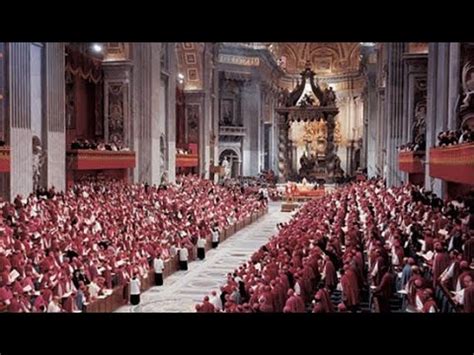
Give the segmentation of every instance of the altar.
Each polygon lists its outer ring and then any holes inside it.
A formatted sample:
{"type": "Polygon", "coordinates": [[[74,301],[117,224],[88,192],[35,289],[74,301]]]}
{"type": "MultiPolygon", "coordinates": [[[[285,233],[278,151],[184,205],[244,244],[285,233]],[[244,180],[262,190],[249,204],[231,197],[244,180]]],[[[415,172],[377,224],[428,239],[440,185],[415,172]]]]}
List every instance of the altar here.
{"type": "Polygon", "coordinates": [[[301,202],[303,203],[316,198],[320,198],[324,196],[326,192],[326,187],[323,185],[319,185],[307,182],[304,178],[302,183],[298,183],[289,181],[285,184],[277,184],[277,190],[283,194],[283,200],[281,208],[282,212],[290,212],[299,207],[301,202]]]}
{"type": "Polygon", "coordinates": [[[336,98],[335,93],[329,86],[323,90],[315,80],[315,75],[308,62],[305,69],[301,74],[301,81],[287,97],[282,97],[276,111],[279,116],[279,182],[298,181],[305,179],[310,182],[332,183],[342,176],[343,172],[340,166],[340,160],[336,153],[336,147],[338,135],[338,129],[335,118],[339,111],[335,104],[336,98]]]}

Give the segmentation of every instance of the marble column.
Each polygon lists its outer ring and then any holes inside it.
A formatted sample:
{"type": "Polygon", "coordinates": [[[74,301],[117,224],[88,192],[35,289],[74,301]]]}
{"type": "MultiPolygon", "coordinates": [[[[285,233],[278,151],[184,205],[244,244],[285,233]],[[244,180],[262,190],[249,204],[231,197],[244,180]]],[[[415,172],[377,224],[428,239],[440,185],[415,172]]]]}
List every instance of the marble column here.
{"type": "Polygon", "coordinates": [[[458,102],[460,102],[461,84],[461,42],[454,42],[449,44],[449,82],[448,105],[448,120],[447,125],[448,129],[458,129],[458,117],[457,110],[458,102]]]}
{"type": "Polygon", "coordinates": [[[279,182],[285,182],[288,176],[288,146],[289,136],[288,138],[289,125],[284,116],[280,116],[278,119],[278,174],[279,182]]]}
{"type": "MultiPolygon", "coordinates": [[[[438,122],[437,118],[439,117],[437,113],[438,108],[438,100],[441,99],[437,97],[439,83],[438,78],[439,50],[439,43],[429,43],[428,60],[427,92],[427,106],[426,129],[426,142],[427,152],[431,147],[435,147],[437,143],[438,122]]],[[[425,174],[425,189],[435,192],[437,195],[441,196],[443,190],[442,181],[438,179],[432,178],[429,174],[429,153],[426,157],[425,174]]]]}
{"type": "Polygon", "coordinates": [[[203,61],[203,74],[202,91],[203,95],[202,100],[202,118],[200,128],[200,156],[201,176],[207,179],[210,175],[211,156],[217,155],[215,151],[216,137],[218,137],[215,130],[214,116],[217,108],[213,107],[214,85],[214,72],[215,70],[213,60],[213,48],[211,44],[205,44],[202,55],[203,61]]]}
{"type": "MultiPolygon", "coordinates": [[[[212,120],[212,133],[213,135],[211,141],[211,160],[213,160],[214,167],[215,166],[219,165],[219,104],[220,100],[219,93],[219,78],[217,64],[216,66],[217,56],[216,47],[212,47],[212,62],[210,65],[210,69],[212,74],[210,79],[211,91],[211,98],[212,120]]],[[[239,167],[240,170],[240,164],[239,167]]]]}
{"type": "Polygon", "coordinates": [[[137,165],[134,174],[134,178],[135,182],[147,182],[151,184],[159,184],[161,176],[160,167],[160,145],[159,116],[159,105],[161,105],[159,98],[160,91],[161,69],[160,57],[161,43],[150,43],[133,43],[132,92],[133,107],[132,111],[133,117],[133,147],[137,155],[137,165]]]}
{"type": "Polygon", "coordinates": [[[243,123],[246,130],[246,135],[243,141],[243,176],[256,176],[259,172],[258,168],[259,156],[259,125],[260,119],[259,115],[260,99],[260,86],[258,83],[251,81],[246,81],[242,88],[241,110],[243,123]]]}
{"type": "MultiPolygon", "coordinates": [[[[426,89],[427,67],[427,54],[410,54],[406,53],[403,58],[405,66],[405,77],[403,97],[404,98],[402,135],[401,144],[405,144],[414,141],[413,130],[416,118],[415,113],[417,105],[426,104],[426,89]]],[[[403,173],[404,181],[408,179],[408,173],[403,173]]]]}
{"type": "Polygon", "coordinates": [[[165,103],[167,112],[163,118],[165,120],[167,144],[168,146],[166,151],[167,155],[166,159],[167,163],[168,179],[170,182],[174,182],[176,177],[176,101],[177,67],[175,49],[176,43],[164,43],[161,45],[167,45],[168,47],[166,53],[168,57],[168,71],[167,86],[166,88],[167,92],[165,96],[168,101],[165,103]]]}
{"type": "Polygon", "coordinates": [[[65,123],[65,54],[64,43],[56,42],[45,44],[45,71],[44,76],[45,78],[44,107],[46,127],[43,137],[45,137],[46,161],[46,185],[49,187],[54,186],[58,192],[66,188],[66,169],[65,160],[66,146],[65,123]]]}
{"type": "Polygon", "coordinates": [[[130,95],[130,80],[132,63],[128,61],[121,61],[117,62],[103,62],[104,80],[104,125],[105,141],[110,142],[120,141],[129,146],[132,127],[132,123],[130,117],[130,104],[131,100],[130,95]]]}
{"type": "Polygon", "coordinates": [[[366,133],[365,135],[366,139],[364,143],[367,146],[366,153],[367,173],[369,178],[375,177],[378,173],[377,164],[377,156],[378,152],[377,143],[377,98],[376,75],[375,71],[377,67],[373,64],[368,64],[367,80],[367,84],[366,104],[364,112],[364,118],[366,125],[366,133]]]}
{"type": "Polygon", "coordinates": [[[9,91],[8,95],[9,101],[9,118],[10,132],[11,160],[10,185],[10,200],[19,194],[25,197],[29,195],[33,188],[33,170],[31,118],[31,83],[30,43],[22,42],[8,43],[8,65],[9,91]]]}
{"type": "MultiPolygon", "coordinates": [[[[0,42],[0,138],[8,144],[9,144],[9,123],[7,110],[8,106],[8,102],[7,95],[8,89],[7,84],[8,86],[7,76],[8,70],[7,53],[8,43],[0,42]]],[[[3,199],[8,200],[9,198],[10,182],[10,178],[9,173],[0,173],[0,195],[3,199]]]]}
{"type": "Polygon", "coordinates": [[[386,146],[387,158],[387,186],[400,185],[402,178],[397,165],[397,159],[398,155],[397,148],[401,143],[403,124],[403,64],[402,57],[405,47],[405,43],[389,43],[387,46],[387,63],[388,67],[386,99],[386,116],[388,125],[386,146]]]}

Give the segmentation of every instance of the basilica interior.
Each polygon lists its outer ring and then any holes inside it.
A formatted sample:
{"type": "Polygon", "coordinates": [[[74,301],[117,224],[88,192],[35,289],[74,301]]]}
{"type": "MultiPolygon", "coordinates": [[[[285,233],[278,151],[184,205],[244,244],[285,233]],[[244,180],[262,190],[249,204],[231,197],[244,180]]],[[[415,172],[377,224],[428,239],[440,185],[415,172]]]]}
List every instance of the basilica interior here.
{"type": "MultiPolygon", "coordinates": [[[[457,276],[472,273],[473,266],[474,106],[474,43],[464,42],[429,43],[407,42],[381,43],[365,42],[162,42],[83,42],[0,42],[0,194],[2,202],[0,273],[7,270],[8,280],[0,284],[0,310],[38,309],[98,312],[201,312],[219,308],[223,311],[295,312],[313,309],[315,291],[319,311],[332,312],[389,311],[438,312],[472,312],[472,277],[464,282],[465,296],[460,301],[454,294],[461,286],[443,284],[437,278],[456,261],[457,276]],[[387,194],[381,201],[398,213],[452,216],[436,218],[436,228],[427,227],[426,215],[419,226],[435,240],[431,249],[409,249],[412,221],[401,216],[402,227],[385,246],[392,229],[399,228],[380,216],[380,246],[375,241],[373,248],[387,249],[395,288],[388,298],[369,296],[387,280],[380,262],[374,272],[369,241],[334,247],[334,255],[315,241],[327,233],[341,233],[342,245],[351,235],[352,204],[365,212],[364,198],[369,198],[370,211],[357,218],[354,227],[371,230],[365,223],[379,206],[375,196],[387,194]],[[138,233],[101,212],[83,212],[81,203],[99,206],[114,193],[124,195],[116,200],[131,205],[130,216],[120,209],[120,218],[138,223],[153,217],[164,221],[159,233],[167,229],[168,217],[179,236],[158,247],[138,244],[123,245],[108,235],[100,240],[119,244],[126,252],[145,249],[140,257],[130,256],[123,261],[137,268],[121,278],[122,266],[112,265],[110,271],[102,260],[111,248],[86,244],[84,235],[100,235],[117,227],[117,234],[138,233]],[[71,294],[52,281],[49,286],[35,276],[31,285],[20,285],[35,294],[21,307],[21,297],[11,292],[19,277],[27,278],[26,266],[16,266],[11,256],[43,248],[36,257],[29,257],[33,274],[49,275],[67,256],[71,271],[57,272],[64,279],[92,263],[100,266],[85,279],[104,278],[106,292],[81,303],[68,298],[83,286],[79,278],[71,294]],[[271,277],[253,269],[258,281],[249,275],[247,259],[260,253],[277,229],[289,241],[291,229],[313,237],[301,247],[302,257],[292,255],[292,282],[284,287],[278,269],[271,277]],[[413,266],[412,257],[424,270],[428,286],[406,291],[399,285],[405,265],[413,266]],[[365,279],[367,272],[375,277],[359,284],[362,300],[354,301],[346,291],[357,281],[344,281],[347,253],[365,279]],[[459,230],[459,247],[443,239],[446,257],[439,267],[418,257],[432,251],[441,254],[436,241],[459,230]],[[153,295],[154,275],[160,274],[154,262],[158,248],[164,260],[165,291],[153,295]],[[319,214],[337,226],[301,227],[293,224],[319,214]],[[141,275],[142,303],[122,297],[125,291],[137,295],[131,286],[135,272],[141,275]],[[222,302],[198,304],[205,295],[226,285],[222,302]],[[207,268],[194,261],[185,270],[182,263],[198,259],[199,239],[204,238],[207,268]],[[52,245],[35,246],[34,238],[44,238],[46,226],[53,228],[52,245]],[[216,206],[212,217],[198,216],[189,210],[197,206],[216,206]],[[248,285],[262,283],[262,299],[245,302],[260,288],[244,289],[248,285]],[[48,200],[58,201],[59,209],[70,203],[64,215],[52,213],[48,200]],[[347,206],[347,219],[339,227],[336,207],[347,206]],[[414,196],[445,205],[428,210],[414,196]],[[335,281],[328,283],[326,260],[332,260],[335,281]],[[151,204],[143,211],[130,196],[138,196],[151,204]],[[326,275],[326,292],[319,289],[316,274],[326,275]],[[237,207],[224,216],[226,198],[237,207]],[[81,248],[96,252],[81,262],[81,248]],[[174,190],[155,211],[153,203],[174,190]],[[420,288],[426,291],[423,297],[409,299],[420,288]],[[324,250],[320,256],[308,251],[308,246],[324,250]],[[216,250],[214,233],[220,233],[220,245],[216,250]],[[191,216],[188,223],[181,226],[182,216],[191,216]],[[239,297],[226,300],[236,289],[239,297]],[[156,217],[166,205],[166,216],[156,217]],[[301,308],[293,293],[304,300],[301,308]],[[35,303],[42,296],[45,308],[35,303]],[[314,265],[314,271],[306,271],[306,265],[314,265]],[[325,212],[317,202],[327,203],[325,212]],[[404,251],[397,255],[401,241],[404,251]],[[64,300],[54,304],[56,295],[64,300]],[[195,186],[192,194],[185,186],[195,186]]],[[[268,254],[259,265],[271,265],[268,254]]]]}

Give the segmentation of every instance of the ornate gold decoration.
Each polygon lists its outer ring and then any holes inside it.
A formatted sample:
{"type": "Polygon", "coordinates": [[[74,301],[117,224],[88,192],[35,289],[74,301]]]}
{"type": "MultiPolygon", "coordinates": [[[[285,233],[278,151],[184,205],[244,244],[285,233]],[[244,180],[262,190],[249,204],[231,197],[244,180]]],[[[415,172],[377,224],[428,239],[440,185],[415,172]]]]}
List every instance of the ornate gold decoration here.
{"type": "Polygon", "coordinates": [[[121,61],[128,60],[129,58],[129,44],[124,42],[110,42],[105,44],[105,56],[104,61],[121,61]]]}
{"type": "Polygon", "coordinates": [[[314,121],[303,123],[299,123],[303,125],[302,129],[303,133],[296,137],[295,138],[295,142],[297,146],[302,147],[306,147],[311,154],[324,154],[326,149],[327,137],[328,130],[326,122],[322,121],[314,121]]]}
{"type": "Polygon", "coordinates": [[[335,145],[340,145],[343,141],[343,139],[341,131],[341,125],[339,120],[336,120],[335,126],[334,137],[334,141],[335,145]]]}
{"type": "Polygon", "coordinates": [[[232,55],[224,54],[220,54],[219,57],[219,63],[234,64],[246,66],[259,66],[261,60],[257,57],[251,57],[232,55]]]}

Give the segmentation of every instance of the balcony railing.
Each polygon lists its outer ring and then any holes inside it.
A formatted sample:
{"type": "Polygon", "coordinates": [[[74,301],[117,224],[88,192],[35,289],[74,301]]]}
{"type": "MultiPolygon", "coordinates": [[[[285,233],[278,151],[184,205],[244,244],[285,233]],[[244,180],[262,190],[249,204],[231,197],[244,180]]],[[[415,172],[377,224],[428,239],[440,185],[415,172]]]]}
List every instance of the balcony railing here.
{"type": "Polygon", "coordinates": [[[197,154],[176,154],[176,167],[197,167],[199,162],[199,159],[197,154]]]}
{"type": "Polygon", "coordinates": [[[85,150],[71,150],[67,152],[68,164],[68,168],[74,170],[97,170],[120,169],[134,168],[136,164],[135,152],[131,151],[107,151],[85,150]]]}
{"type": "Polygon", "coordinates": [[[474,185],[474,143],[468,143],[452,146],[431,148],[429,153],[430,155],[430,165],[429,172],[430,176],[449,181],[464,184],[474,185]]]}
{"type": "Polygon", "coordinates": [[[424,174],[424,167],[422,161],[425,156],[425,152],[423,151],[414,152],[410,151],[400,152],[398,157],[399,161],[399,169],[402,171],[413,174],[424,174]]]}

